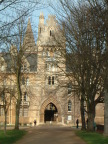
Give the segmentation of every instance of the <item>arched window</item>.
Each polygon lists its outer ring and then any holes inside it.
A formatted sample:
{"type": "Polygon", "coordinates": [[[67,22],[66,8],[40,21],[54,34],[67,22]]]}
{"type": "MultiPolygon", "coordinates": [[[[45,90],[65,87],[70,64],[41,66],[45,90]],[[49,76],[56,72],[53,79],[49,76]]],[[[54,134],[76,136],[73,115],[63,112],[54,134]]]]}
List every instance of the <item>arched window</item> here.
{"type": "Polygon", "coordinates": [[[24,95],[24,101],[27,101],[27,92],[25,92],[24,95]]]}
{"type": "Polygon", "coordinates": [[[40,28],[40,34],[41,32],[41,26],[40,28]]]}
{"type": "Polygon", "coordinates": [[[29,78],[27,76],[26,80],[26,84],[28,87],[29,83],[29,78]]]}
{"type": "Polygon", "coordinates": [[[51,85],[51,77],[49,75],[48,80],[48,84],[51,85]]]}
{"type": "Polygon", "coordinates": [[[72,107],[72,104],[70,100],[68,102],[68,111],[71,111],[72,107]]]}
{"type": "Polygon", "coordinates": [[[54,85],[54,76],[52,76],[52,85],[54,85]]]}
{"type": "Polygon", "coordinates": [[[51,29],[50,31],[50,36],[52,36],[51,29]]]}
{"type": "Polygon", "coordinates": [[[4,108],[2,106],[0,109],[0,116],[4,116],[4,108]]]}
{"type": "Polygon", "coordinates": [[[71,94],[72,92],[72,84],[70,83],[68,83],[68,94],[71,94]]]}
{"type": "Polygon", "coordinates": [[[54,76],[49,76],[48,79],[48,84],[50,85],[54,85],[54,76]]]}

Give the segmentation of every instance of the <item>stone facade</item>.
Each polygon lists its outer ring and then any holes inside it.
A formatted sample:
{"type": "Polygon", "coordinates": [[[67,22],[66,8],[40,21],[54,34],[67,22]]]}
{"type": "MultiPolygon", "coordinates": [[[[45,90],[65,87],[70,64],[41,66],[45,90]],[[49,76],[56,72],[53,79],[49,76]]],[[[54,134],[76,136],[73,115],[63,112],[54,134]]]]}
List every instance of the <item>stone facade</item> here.
{"type": "MultiPolygon", "coordinates": [[[[39,18],[38,33],[37,46],[35,42],[30,22],[30,19],[28,22],[27,28],[23,43],[25,48],[25,52],[23,61],[25,62],[22,68],[22,98],[20,112],[20,124],[33,124],[34,120],[39,124],[52,121],[58,123],[75,125],[76,119],[80,119],[80,103],[77,96],[73,90],[73,93],[70,85],[69,87],[69,81],[65,75],[66,71],[65,58],[61,57],[62,53],[65,53],[65,39],[62,32],[63,32],[60,27],[56,20],[55,16],[49,16],[45,24],[43,12],[41,13],[39,18]]],[[[14,86],[14,82],[12,80],[15,80],[15,76],[10,72],[4,72],[9,64],[5,66],[1,66],[1,80],[3,75],[7,75],[6,80],[8,78],[6,85],[14,86]],[[9,84],[8,80],[11,76],[11,81],[9,84]]],[[[8,111],[7,122],[9,124],[15,124],[15,103],[13,99],[10,106],[8,111]]],[[[98,117],[96,117],[97,121],[101,123],[103,122],[103,111],[99,115],[100,109],[100,105],[96,112],[98,117]]],[[[4,120],[2,103],[1,101],[0,117],[0,121],[3,122],[4,120]]],[[[1,56],[2,62],[3,60],[5,64],[5,59],[10,57],[6,55],[5,57],[1,56]]],[[[15,48],[11,47],[11,51],[15,54],[15,48]]],[[[102,106],[101,111],[103,108],[103,104],[102,106]]]]}

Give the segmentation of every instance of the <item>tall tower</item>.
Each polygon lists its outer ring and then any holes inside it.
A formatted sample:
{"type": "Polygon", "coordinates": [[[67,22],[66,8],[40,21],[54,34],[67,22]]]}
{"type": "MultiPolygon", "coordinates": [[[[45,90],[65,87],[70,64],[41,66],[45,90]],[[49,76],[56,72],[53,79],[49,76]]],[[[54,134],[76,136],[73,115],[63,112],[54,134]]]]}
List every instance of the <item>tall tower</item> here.
{"type": "Polygon", "coordinates": [[[40,13],[39,21],[38,30],[38,39],[44,30],[44,17],[43,13],[40,13]]]}
{"type": "Polygon", "coordinates": [[[39,71],[43,72],[44,68],[43,69],[44,65],[43,67],[44,63],[42,56],[43,47],[42,44],[42,37],[44,34],[45,25],[44,24],[44,15],[41,11],[39,18],[38,31],[38,38],[37,42],[38,50],[38,58],[37,71],[41,72],[39,71]]]}

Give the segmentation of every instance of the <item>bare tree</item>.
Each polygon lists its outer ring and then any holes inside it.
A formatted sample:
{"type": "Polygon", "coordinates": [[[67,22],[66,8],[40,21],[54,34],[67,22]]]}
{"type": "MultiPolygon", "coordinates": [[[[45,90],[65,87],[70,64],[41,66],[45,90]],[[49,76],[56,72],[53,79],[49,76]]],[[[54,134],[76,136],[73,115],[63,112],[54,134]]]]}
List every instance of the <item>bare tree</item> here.
{"type": "Polygon", "coordinates": [[[11,87],[10,82],[10,78],[7,76],[3,74],[2,75],[0,78],[0,86],[1,84],[0,89],[0,96],[1,94],[0,100],[2,104],[1,107],[3,108],[4,112],[4,132],[6,135],[6,131],[7,119],[7,115],[9,108],[11,102],[14,96],[13,91],[15,90],[11,87]]]}
{"type": "Polygon", "coordinates": [[[85,129],[85,120],[84,113],[87,112],[89,121],[88,124],[88,129],[89,131],[93,131],[93,126],[95,115],[95,107],[98,103],[102,103],[104,99],[103,97],[104,85],[104,79],[103,75],[105,72],[104,70],[105,66],[104,64],[106,60],[105,57],[106,53],[105,40],[104,38],[105,30],[103,30],[104,25],[102,20],[102,16],[100,18],[101,12],[99,12],[100,7],[95,6],[97,5],[92,5],[92,6],[88,3],[82,4],[80,3],[76,5],[73,4],[72,1],[63,1],[61,0],[60,2],[62,10],[63,10],[65,14],[64,15],[60,15],[60,21],[64,24],[65,28],[66,41],[67,51],[65,57],[66,59],[67,57],[67,66],[70,71],[71,72],[69,76],[74,78],[74,79],[77,83],[77,90],[80,93],[81,109],[82,129],[85,129]],[[87,110],[85,110],[85,105],[87,108],[87,110]]]}
{"type": "MultiPolygon", "coordinates": [[[[27,49],[29,49],[29,53],[30,51],[31,45],[34,46],[34,50],[35,48],[35,43],[34,38],[32,41],[33,35],[29,30],[27,32],[24,23],[26,23],[26,19],[23,18],[31,15],[31,13],[35,10],[45,7],[46,6],[41,4],[43,4],[43,1],[37,1],[39,0],[34,1],[30,1],[16,0],[9,1],[5,0],[7,1],[1,1],[0,4],[0,14],[1,18],[0,27],[1,37],[0,35],[0,40],[1,46],[0,44],[0,49],[6,51],[5,55],[9,55],[6,57],[10,57],[7,60],[10,70],[10,74],[11,72],[14,76],[14,80],[12,79],[13,82],[16,87],[16,95],[17,93],[16,100],[16,116],[15,129],[19,129],[19,113],[21,101],[22,94],[21,85],[21,81],[23,76],[24,71],[26,71],[26,67],[24,68],[25,64],[25,59],[30,56],[30,53],[28,54],[24,54],[27,49]],[[11,45],[11,49],[9,51],[9,49],[11,45]],[[25,69],[24,70],[22,73],[22,69],[25,69]],[[29,37],[28,39],[28,35],[30,35],[29,37]],[[16,12],[17,10],[17,14],[16,12]],[[8,54],[7,53],[8,50],[8,54]]],[[[31,31],[30,19],[28,23],[30,29],[31,31]]],[[[29,68],[32,69],[33,69],[34,65],[29,68]]]]}
{"type": "Polygon", "coordinates": [[[103,37],[104,39],[104,46],[105,50],[104,57],[105,58],[104,61],[104,70],[102,71],[103,75],[104,87],[105,94],[104,92],[105,97],[104,104],[105,102],[104,117],[104,134],[107,135],[108,135],[108,112],[107,114],[108,108],[108,87],[107,89],[108,81],[108,63],[107,59],[108,51],[108,14],[107,16],[108,10],[108,1],[106,0],[99,1],[95,0],[96,1],[92,0],[88,0],[89,3],[92,8],[95,6],[96,8],[97,6],[97,11],[95,13],[97,17],[98,15],[98,19],[100,19],[101,20],[103,25],[102,26],[100,30],[101,31],[105,32],[104,33],[103,37]]]}
{"type": "Polygon", "coordinates": [[[15,29],[17,29],[18,30],[14,32],[17,32],[14,38],[13,42],[15,46],[12,46],[10,50],[11,61],[11,65],[12,71],[11,71],[13,74],[15,78],[15,80],[14,82],[16,86],[17,95],[16,100],[16,114],[15,129],[19,129],[19,114],[21,102],[22,94],[22,90],[23,92],[21,85],[22,87],[22,79],[27,71],[27,66],[28,68],[27,62],[25,60],[31,55],[32,51],[36,49],[35,43],[33,35],[31,28],[30,19],[28,22],[27,30],[26,27],[25,22],[26,22],[24,17],[20,17],[22,18],[18,20],[20,21],[16,24],[15,29]],[[32,47],[32,50],[31,49],[32,47]]]}

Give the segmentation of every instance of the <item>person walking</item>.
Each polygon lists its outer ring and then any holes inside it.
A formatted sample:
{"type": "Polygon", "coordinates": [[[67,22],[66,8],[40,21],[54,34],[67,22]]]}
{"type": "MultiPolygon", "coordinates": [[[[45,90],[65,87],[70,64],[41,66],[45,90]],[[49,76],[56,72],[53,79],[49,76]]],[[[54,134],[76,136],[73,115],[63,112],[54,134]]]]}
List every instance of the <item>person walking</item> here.
{"type": "Polygon", "coordinates": [[[80,127],[79,126],[79,120],[77,118],[76,122],[76,126],[77,124],[76,128],[80,127]]]}
{"type": "Polygon", "coordinates": [[[34,126],[36,126],[36,120],[34,120],[34,126]]]}

